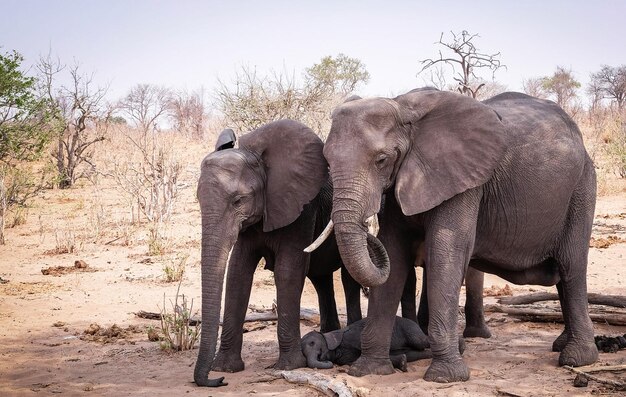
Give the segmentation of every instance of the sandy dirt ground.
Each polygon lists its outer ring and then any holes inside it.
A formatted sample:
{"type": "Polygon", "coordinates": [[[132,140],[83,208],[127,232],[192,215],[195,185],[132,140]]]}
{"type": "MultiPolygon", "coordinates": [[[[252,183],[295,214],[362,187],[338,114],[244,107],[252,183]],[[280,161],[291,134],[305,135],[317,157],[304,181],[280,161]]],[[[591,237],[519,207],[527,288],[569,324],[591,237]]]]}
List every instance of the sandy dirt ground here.
{"type": "MultiPolygon", "coordinates": [[[[61,395],[154,396],[272,396],[279,395],[302,396],[323,395],[310,387],[275,378],[269,368],[278,358],[275,321],[246,323],[243,345],[244,372],[232,374],[211,373],[212,377],[224,375],[229,385],[218,389],[197,388],[192,381],[197,349],[173,353],[162,350],[157,342],[148,341],[147,330],[150,326],[158,328],[160,322],[138,318],[135,313],[141,310],[157,312],[164,306],[171,309],[170,300],[176,295],[177,283],[165,283],[163,267],[187,257],[187,268],[179,290],[200,309],[199,210],[194,198],[193,185],[189,184],[183,191],[170,234],[169,252],[161,256],[148,256],[145,230],[128,226],[126,211],[113,187],[88,185],[68,191],[47,191],[27,214],[26,224],[7,230],[7,243],[0,250],[0,396],[61,395]],[[89,267],[64,274],[42,274],[42,269],[58,266],[72,267],[78,259],[89,267]],[[92,323],[115,332],[99,340],[83,333],[92,323]],[[65,242],[73,242],[74,252],[61,254],[54,252],[65,242]]],[[[551,343],[561,331],[561,324],[526,322],[501,313],[487,313],[492,339],[468,339],[464,358],[471,370],[471,379],[465,383],[439,384],[426,382],[422,379],[430,360],[409,363],[407,374],[400,372],[387,376],[349,377],[346,366],[320,372],[326,377],[343,382],[359,395],[366,396],[494,396],[612,395],[617,393],[592,381],[587,388],[574,388],[574,374],[557,366],[558,354],[550,351],[551,343]]],[[[589,292],[626,295],[626,243],[618,241],[626,236],[626,193],[598,199],[594,238],[618,237],[608,248],[591,248],[588,277],[589,292]]],[[[259,268],[256,275],[250,304],[271,307],[275,294],[272,273],[259,268]]],[[[626,365],[626,349],[615,353],[601,353],[598,365],[626,365]]],[[[595,324],[595,334],[618,335],[626,334],[626,326],[595,324]]],[[[307,280],[301,307],[317,309],[316,294],[307,280]]],[[[512,285],[513,295],[556,289],[512,285]]],[[[505,281],[488,275],[484,286],[504,287],[505,281]]],[[[320,327],[315,321],[302,321],[301,334],[320,327]]],[[[598,375],[626,382],[626,371],[612,374],[602,373],[598,375]]],[[[338,306],[345,322],[345,307],[342,293],[337,292],[338,306]]],[[[486,297],[486,303],[496,303],[496,297],[486,297]]],[[[338,273],[335,284],[341,289],[338,273]]],[[[459,330],[464,326],[460,315],[459,330]]]]}

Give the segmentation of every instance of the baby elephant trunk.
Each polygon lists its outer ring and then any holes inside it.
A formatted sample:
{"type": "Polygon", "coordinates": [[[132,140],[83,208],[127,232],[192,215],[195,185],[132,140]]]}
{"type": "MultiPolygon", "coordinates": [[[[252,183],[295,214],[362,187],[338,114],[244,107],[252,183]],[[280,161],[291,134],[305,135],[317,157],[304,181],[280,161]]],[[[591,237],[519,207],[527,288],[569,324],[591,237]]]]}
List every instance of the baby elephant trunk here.
{"type": "Polygon", "coordinates": [[[320,369],[329,369],[333,368],[333,363],[329,361],[320,361],[317,354],[313,352],[308,353],[310,354],[306,354],[307,365],[309,368],[320,369]]]}

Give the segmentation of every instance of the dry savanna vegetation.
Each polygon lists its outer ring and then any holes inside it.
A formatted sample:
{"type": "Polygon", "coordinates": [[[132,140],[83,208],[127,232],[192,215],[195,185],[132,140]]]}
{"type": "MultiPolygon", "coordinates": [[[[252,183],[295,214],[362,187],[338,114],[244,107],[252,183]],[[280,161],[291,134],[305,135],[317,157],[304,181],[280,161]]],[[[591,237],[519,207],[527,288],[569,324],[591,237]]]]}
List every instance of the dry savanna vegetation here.
{"type": "MultiPolygon", "coordinates": [[[[150,84],[136,84],[121,98],[109,98],[104,87],[94,87],[92,75],[77,65],[65,65],[50,55],[41,58],[36,69],[26,72],[19,52],[0,53],[0,332],[0,396],[51,393],[107,395],[208,395],[191,383],[199,330],[200,288],[200,213],[195,193],[200,161],[213,147],[217,134],[228,126],[240,134],[279,118],[295,118],[312,127],[323,139],[328,132],[332,108],[366,84],[370,76],[362,62],[344,55],[328,56],[298,74],[279,72],[262,75],[252,68],[240,68],[232,81],[219,81],[215,90],[179,91],[150,84]]],[[[499,298],[555,290],[551,288],[508,285],[498,277],[487,276],[485,283],[488,322],[494,336],[489,340],[468,340],[465,355],[472,377],[468,383],[445,385],[423,382],[427,362],[410,363],[408,373],[352,379],[344,366],[321,372],[322,382],[337,381],[355,395],[506,395],[615,394],[624,378],[625,349],[600,354],[599,366],[621,366],[622,371],[593,373],[605,383],[591,378],[586,389],[574,388],[575,374],[557,366],[556,354],[549,351],[563,324],[544,313],[558,310],[558,302],[526,304],[526,314],[502,307],[499,298]]],[[[555,65],[553,76],[530,76],[523,82],[526,93],[556,101],[577,121],[598,174],[598,199],[589,259],[588,291],[604,295],[626,296],[626,65],[599,65],[587,87],[575,80],[572,71],[555,65]]],[[[208,394],[313,395],[323,393],[310,385],[291,383],[267,368],[277,359],[276,320],[271,316],[275,294],[272,274],[258,266],[249,311],[264,314],[245,324],[243,347],[244,372],[225,375],[230,385],[208,394]]],[[[433,56],[416,63],[416,71],[432,85],[482,99],[507,89],[494,78],[507,70],[499,52],[478,50],[478,36],[465,32],[441,36],[433,56]]],[[[597,334],[613,336],[626,334],[626,309],[591,304],[597,334]]],[[[307,314],[301,324],[302,334],[319,327],[316,294],[307,280],[301,303],[307,314]]],[[[335,285],[340,317],[345,322],[345,307],[337,274],[335,285]]]]}

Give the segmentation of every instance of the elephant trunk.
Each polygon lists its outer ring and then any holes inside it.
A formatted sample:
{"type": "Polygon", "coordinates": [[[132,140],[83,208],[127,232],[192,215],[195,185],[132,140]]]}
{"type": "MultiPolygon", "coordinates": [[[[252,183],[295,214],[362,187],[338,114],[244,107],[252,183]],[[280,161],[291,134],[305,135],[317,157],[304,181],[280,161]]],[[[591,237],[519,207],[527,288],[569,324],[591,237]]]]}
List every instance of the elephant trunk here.
{"type": "Polygon", "coordinates": [[[211,221],[208,217],[203,215],[202,222],[201,265],[202,315],[200,345],[194,373],[194,381],[199,386],[217,387],[225,385],[222,378],[212,379],[208,378],[215,357],[219,326],[224,275],[229,253],[236,240],[237,233],[217,227],[220,223],[216,221],[211,221]]]}
{"type": "Polygon", "coordinates": [[[320,361],[316,352],[311,351],[306,353],[305,354],[307,362],[307,367],[311,368],[320,369],[329,369],[333,368],[333,363],[329,361],[320,361]]]}
{"type": "Polygon", "coordinates": [[[333,178],[334,190],[332,219],[334,223],[336,241],[344,264],[352,276],[357,282],[366,287],[374,287],[382,284],[387,280],[390,271],[389,260],[387,253],[381,242],[367,231],[367,227],[364,223],[366,213],[362,203],[366,202],[364,194],[355,189],[344,187],[346,184],[333,178]]]}

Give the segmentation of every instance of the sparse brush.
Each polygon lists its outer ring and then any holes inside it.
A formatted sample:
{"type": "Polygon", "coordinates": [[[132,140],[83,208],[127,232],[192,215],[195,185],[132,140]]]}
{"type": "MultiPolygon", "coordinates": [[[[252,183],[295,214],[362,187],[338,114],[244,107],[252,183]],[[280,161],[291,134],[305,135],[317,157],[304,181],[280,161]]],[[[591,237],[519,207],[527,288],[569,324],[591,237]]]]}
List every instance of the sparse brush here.
{"type": "Polygon", "coordinates": [[[166,312],[165,295],[163,301],[163,308],[161,311],[161,332],[163,335],[163,339],[160,345],[163,350],[172,350],[177,351],[192,350],[200,334],[200,322],[196,322],[194,326],[190,325],[193,309],[193,299],[189,304],[184,294],[179,296],[180,288],[180,281],[179,283],[174,302],[170,301],[172,308],[172,312],[166,312]]]}
{"type": "Polygon", "coordinates": [[[75,234],[70,230],[58,231],[60,230],[55,230],[55,238],[56,244],[55,249],[45,252],[51,254],[56,254],[73,253],[78,250],[78,246],[76,242],[75,234]]]}
{"type": "Polygon", "coordinates": [[[183,277],[187,260],[189,256],[188,254],[181,256],[177,256],[174,260],[170,260],[169,262],[164,265],[163,269],[165,276],[165,281],[168,282],[181,281],[183,277]]]}
{"type": "Polygon", "coordinates": [[[159,225],[158,223],[154,223],[149,227],[148,238],[148,255],[155,256],[161,256],[165,254],[168,250],[169,246],[169,241],[165,234],[163,230],[163,225],[159,225]]]}

